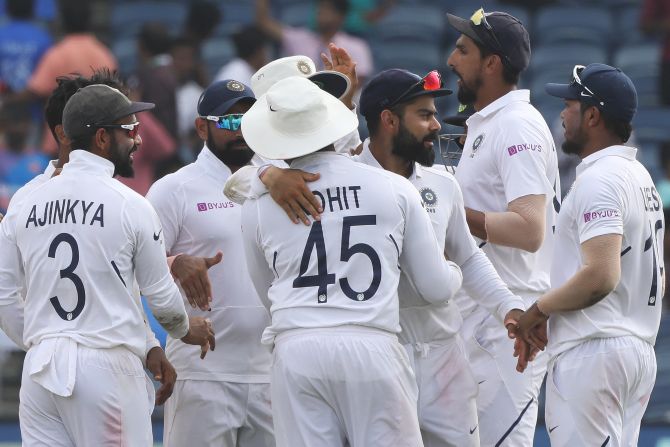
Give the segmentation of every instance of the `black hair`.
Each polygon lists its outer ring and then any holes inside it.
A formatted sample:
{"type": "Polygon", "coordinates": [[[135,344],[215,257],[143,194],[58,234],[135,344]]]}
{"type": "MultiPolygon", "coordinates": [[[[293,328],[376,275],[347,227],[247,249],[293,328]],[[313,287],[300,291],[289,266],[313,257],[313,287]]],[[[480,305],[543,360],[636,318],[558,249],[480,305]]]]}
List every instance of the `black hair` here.
{"type": "Polygon", "coordinates": [[[57,85],[48,98],[44,110],[45,119],[52,133],[56,139],[55,127],[62,124],[62,117],[65,106],[70,97],[81,88],[94,84],[104,84],[117,89],[126,95],[129,93],[116,71],[112,71],[106,68],[95,70],[93,75],[89,78],[78,75],[63,76],[56,79],[57,85]]]}
{"type": "Polygon", "coordinates": [[[222,14],[218,6],[215,2],[203,0],[196,0],[191,3],[185,24],[186,31],[202,39],[209,37],[220,22],[222,18],[222,14]]]}
{"type": "Polygon", "coordinates": [[[34,0],[7,0],[6,5],[6,11],[8,16],[17,19],[32,19],[34,12],[34,0]]]}
{"type": "Polygon", "coordinates": [[[138,35],[138,39],[142,46],[150,55],[155,56],[167,53],[170,51],[173,41],[166,26],[162,23],[158,22],[148,22],[143,24],[138,35]]]}
{"type": "Polygon", "coordinates": [[[601,109],[591,101],[581,100],[580,103],[580,111],[582,116],[586,110],[591,107],[597,107],[601,112],[601,117],[604,123],[606,129],[618,137],[624,143],[628,141],[632,132],[632,127],[631,123],[612,117],[611,115],[601,109]]]}
{"type": "Polygon", "coordinates": [[[342,15],[345,16],[348,14],[350,7],[349,0],[319,0],[319,3],[328,3],[337,11],[342,15]]]}
{"type": "Polygon", "coordinates": [[[516,85],[519,83],[520,75],[521,71],[515,69],[510,67],[503,56],[490,49],[479,42],[473,39],[473,41],[478,48],[480,52],[482,58],[495,54],[499,56],[503,67],[503,78],[506,83],[510,85],[516,85]]]}
{"type": "Polygon", "coordinates": [[[254,25],[248,25],[235,33],[232,37],[233,43],[236,49],[237,56],[243,59],[247,59],[256,53],[260,49],[264,47],[269,41],[268,36],[258,27],[254,25]]]}
{"type": "MultiPolygon", "coordinates": [[[[381,112],[387,109],[383,109],[377,113],[376,113],[371,116],[365,116],[368,132],[369,135],[372,136],[376,135],[380,125],[381,119],[381,112]]],[[[400,117],[402,119],[404,116],[406,106],[410,103],[407,102],[403,102],[388,109],[389,110],[400,117]]]]}
{"type": "Polygon", "coordinates": [[[67,33],[80,33],[90,31],[90,20],[91,10],[89,0],[60,0],[60,17],[63,26],[63,30],[67,33]]]}

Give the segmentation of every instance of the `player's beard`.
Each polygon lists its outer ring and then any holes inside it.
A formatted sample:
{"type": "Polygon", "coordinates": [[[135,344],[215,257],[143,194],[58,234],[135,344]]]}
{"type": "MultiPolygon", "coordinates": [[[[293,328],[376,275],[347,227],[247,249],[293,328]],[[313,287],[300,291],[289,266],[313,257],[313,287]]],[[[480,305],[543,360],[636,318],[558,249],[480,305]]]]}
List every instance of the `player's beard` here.
{"type": "Polygon", "coordinates": [[[458,99],[461,104],[472,104],[476,102],[477,98],[477,92],[481,87],[483,83],[482,77],[478,74],[472,83],[468,84],[455,70],[451,70],[460,78],[461,82],[458,89],[457,96],[458,99]]]}
{"type": "Polygon", "coordinates": [[[421,165],[431,167],[434,163],[435,157],[435,153],[432,147],[426,148],[423,142],[430,141],[434,141],[438,136],[437,132],[431,132],[422,139],[416,138],[401,122],[398,133],[393,139],[392,144],[392,153],[406,160],[420,163],[421,165]]]}
{"type": "Polygon", "coordinates": [[[115,135],[113,134],[110,149],[110,156],[109,160],[114,164],[114,176],[118,176],[126,178],[130,178],[134,177],[134,170],[132,165],[133,161],[130,155],[138,149],[136,143],[124,154],[123,154],[115,135]]]}
{"type": "Polygon", "coordinates": [[[580,126],[575,133],[574,138],[570,139],[566,136],[565,140],[562,144],[562,149],[565,154],[575,154],[579,156],[583,151],[585,147],[587,141],[587,137],[580,124],[580,126]]]}
{"type": "Polygon", "coordinates": [[[214,140],[211,133],[207,136],[207,146],[217,158],[230,167],[234,167],[238,168],[247,165],[251,160],[255,154],[246,144],[243,138],[239,138],[228,142],[221,147],[218,146],[214,140]],[[244,148],[238,148],[243,144],[244,148]]]}

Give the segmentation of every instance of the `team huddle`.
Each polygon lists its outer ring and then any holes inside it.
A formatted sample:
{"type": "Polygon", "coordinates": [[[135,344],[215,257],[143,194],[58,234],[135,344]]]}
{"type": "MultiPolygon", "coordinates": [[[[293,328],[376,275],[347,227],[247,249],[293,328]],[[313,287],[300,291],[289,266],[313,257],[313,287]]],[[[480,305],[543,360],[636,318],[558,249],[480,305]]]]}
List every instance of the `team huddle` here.
{"type": "Polygon", "coordinates": [[[158,180],[144,198],[113,178],[133,176],[133,153],[141,149],[140,114],[155,105],[128,100],[123,84],[111,73],[61,78],[47,105],[50,128],[59,145],[59,159],[14,195],[0,230],[0,327],[26,353],[20,395],[20,432],[25,446],[152,446],[151,414],[154,404],[164,404],[165,446],[294,447],[532,446],[540,388],[546,375],[546,423],[552,446],[634,446],[656,376],[654,345],[659,326],[664,283],[662,207],[651,177],[627,145],[638,101],[634,85],[621,70],[597,63],[574,67],[570,84],[546,84],[547,93],[563,100],[564,151],[582,158],[574,185],[561,204],[556,148],[545,120],[530,103],[529,91],[515,87],[530,61],[530,40],[524,25],[508,13],[478,10],[468,20],[448,14],[449,24],[461,34],[446,63],[457,79],[457,98],[473,112],[462,118],[466,132],[455,174],[433,164],[440,126],[435,101],[452,93],[435,70],[422,77],[402,69],[383,70],[362,88],[358,105],[352,99],[358,87],[355,64],[345,49],[331,44],[321,72],[305,55],[276,59],[254,74],[249,87],[235,78],[211,83],[198,100],[195,127],[204,145],[195,162],[158,180]],[[140,294],[169,336],[165,354],[145,320],[140,294]],[[369,138],[359,140],[357,109],[366,121],[369,138]],[[155,392],[144,367],[162,384],[155,392]]]}

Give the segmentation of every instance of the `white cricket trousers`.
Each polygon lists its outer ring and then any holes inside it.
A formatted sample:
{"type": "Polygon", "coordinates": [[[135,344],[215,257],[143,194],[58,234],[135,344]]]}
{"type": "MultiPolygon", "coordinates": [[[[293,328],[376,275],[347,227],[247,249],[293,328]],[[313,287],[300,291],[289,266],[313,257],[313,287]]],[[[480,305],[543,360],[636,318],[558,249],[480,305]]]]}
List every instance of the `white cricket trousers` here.
{"type": "Polygon", "coordinates": [[[516,371],[517,358],[513,357],[514,341],[508,338],[507,333],[501,322],[480,307],[465,319],[462,332],[470,365],[479,389],[477,400],[478,417],[481,447],[529,447],[533,445],[538,409],[538,396],[546,370],[548,358],[545,352],[540,352],[534,361],[530,362],[525,372],[521,373],[516,371]]]}
{"type": "Polygon", "coordinates": [[[550,362],[547,379],[545,417],[552,447],[579,447],[584,446],[629,447],[637,446],[641,420],[647,406],[655,381],[657,365],[653,348],[649,343],[633,336],[593,339],[576,346],[560,354],[550,362]]]}
{"type": "Polygon", "coordinates": [[[71,363],[74,375],[74,387],[70,396],[64,397],[51,392],[33,380],[30,373],[38,359],[32,348],[28,351],[24,363],[20,393],[19,417],[23,447],[136,447],[149,447],[153,445],[151,418],[155,397],[153,385],[145,373],[141,359],[126,348],[94,349],[78,345],[76,351],[76,360],[71,363]]]}
{"type": "Polygon", "coordinates": [[[418,415],[424,447],[479,447],[480,443],[476,402],[478,388],[469,365],[461,337],[457,334],[444,340],[427,343],[404,344],[410,359],[410,363],[416,377],[418,388],[418,415]]]}
{"type": "Polygon", "coordinates": [[[164,421],[164,447],[190,447],[206,446],[227,447],[274,447],[274,441],[270,397],[270,385],[266,383],[237,383],[220,381],[194,380],[177,380],[172,396],[165,404],[164,421]]]}
{"type": "Polygon", "coordinates": [[[378,446],[413,447],[423,446],[417,416],[417,386],[405,351],[394,334],[360,326],[343,326],[334,328],[290,330],[276,337],[271,378],[272,407],[277,447],[374,447],[378,446]]]}

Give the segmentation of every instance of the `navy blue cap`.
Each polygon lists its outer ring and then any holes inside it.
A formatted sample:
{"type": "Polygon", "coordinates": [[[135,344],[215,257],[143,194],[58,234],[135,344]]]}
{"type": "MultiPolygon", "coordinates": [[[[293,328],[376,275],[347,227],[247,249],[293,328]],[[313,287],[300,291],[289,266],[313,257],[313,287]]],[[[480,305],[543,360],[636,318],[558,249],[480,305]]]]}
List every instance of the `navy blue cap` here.
{"type": "Polygon", "coordinates": [[[634,85],[630,78],[619,69],[605,64],[597,63],[592,63],[578,73],[581,85],[575,81],[574,75],[571,84],[561,84],[549,83],[545,85],[545,89],[548,94],[560,98],[572,100],[578,100],[595,105],[604,113],[614,118],[624,122],[630,123],[635,115],[637,107],[637,93],[634,85]]]}
{"type": "Polygon", "coordinates": [[[230,108],[241,100],[245,100],[252,104],[256,101],[254,94],[250,87],[239,81],[228,79],[226,80],[216,81],[208,86],[201,95],[198,101],[197,111],[200,116],[220,116],[225,115],[230,108]]]}
{"type": "Polygon", "coordinates": [[[465,105],[460,103],[456,114],[448,116],[443,118],[444,123],[458,127],[464,127],[467,120],[475,111],[472,104],[465,105]]]}
{"type": "Polygon", "coordinates": [[[376,115],[392,105],[402,96],[402,103],[407,102],[417,97],[427,95],[434,97],[439,97],[449,95],[452,91],[445,88],[441,88],[434,90],[425,90],[419,83],[422,78],[415,74],[403,69],[389,69],[379,73],[373,77],[362,91],[360,98],[360,111],[363,116],[367,117],[376,115]]]}
{"type": "Polygon", "coordinates": [[[529,64],[531,53],[530,42],[528,33],[522,22],[507,12],[495,12],[485,13],[485,18],[491,29],[486,26],[483,21],[480,25],[475,25],[471,20],[467,20],[451,14],[447,14],[447,18],[450,25],[459,32],[469,37],[495,54],[500,55],[505,63],[519,72],[525,70],[529,64]]]}

